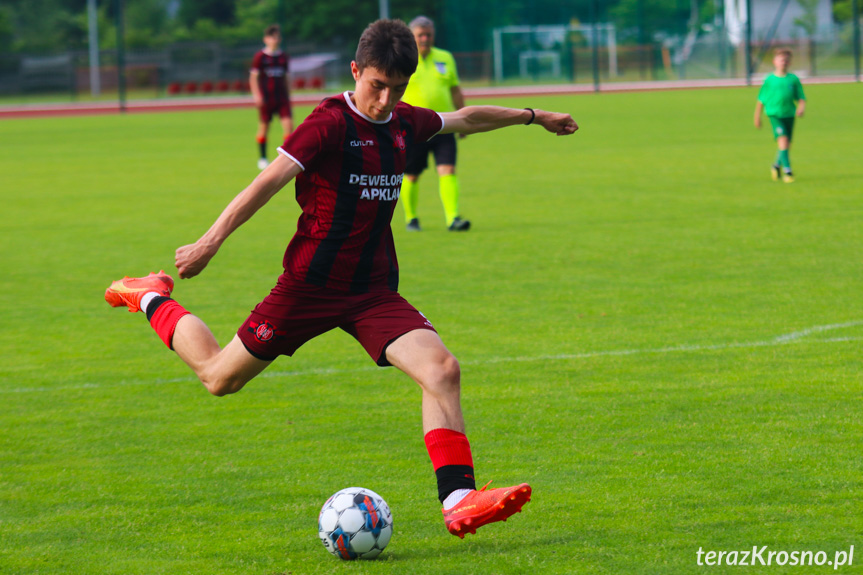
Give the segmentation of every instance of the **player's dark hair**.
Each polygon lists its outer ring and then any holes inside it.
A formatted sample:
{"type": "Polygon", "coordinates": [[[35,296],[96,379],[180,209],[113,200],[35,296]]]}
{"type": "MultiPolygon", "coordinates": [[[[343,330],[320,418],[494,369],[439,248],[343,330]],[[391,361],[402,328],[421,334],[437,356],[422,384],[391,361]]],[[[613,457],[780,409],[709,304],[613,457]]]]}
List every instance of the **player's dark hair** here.
{"type": "Polygon", "coordinates": [[[268,36],[281,35],[281,27],[277,24],[271,24],[265,28],[264,36],[268,36]]]}
{"type": "Polygon", "coordinates": [[[413,34],[409,28],[403,21],[396,19],[382,19],[374,22],[367,27],[360,38],[355,57],[357,67],[361,71],[366,67],[374,67],[389,76],[398,75],[409,77],[415,72],[418,60],[417,46],[413,34]]]}

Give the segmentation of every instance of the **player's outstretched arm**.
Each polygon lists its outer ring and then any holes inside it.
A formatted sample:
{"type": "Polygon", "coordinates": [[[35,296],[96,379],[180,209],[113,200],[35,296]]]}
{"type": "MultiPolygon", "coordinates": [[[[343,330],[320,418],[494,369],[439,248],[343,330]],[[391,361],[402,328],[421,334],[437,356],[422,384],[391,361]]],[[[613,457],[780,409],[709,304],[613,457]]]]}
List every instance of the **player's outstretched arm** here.
{"type": "Polygon", "coordinates": [[[570,135],[577,130],[578,126],[569,114],[544,111],[544,110],[517,109],[494,106],[468,106],[456,111],[440,114],[444,119],[444,126],[440,133],[458,133],[469,134],[489,131],[513,125],[524,125],[530,123],[540,125],[550,132],[560,135],[570,135]]]}
{"type": "Polygon", "coordinates": [[[303,170],[294,161],[284,155],[280,155],[263,171],[255,179],[251,184],[233,199],[206,233],[196,243],[180,247],[176,250],[175,263],[180,278],[190,278],[196,276],[204,269],[228,236],[250,218],[280,190],[303,170]]]}

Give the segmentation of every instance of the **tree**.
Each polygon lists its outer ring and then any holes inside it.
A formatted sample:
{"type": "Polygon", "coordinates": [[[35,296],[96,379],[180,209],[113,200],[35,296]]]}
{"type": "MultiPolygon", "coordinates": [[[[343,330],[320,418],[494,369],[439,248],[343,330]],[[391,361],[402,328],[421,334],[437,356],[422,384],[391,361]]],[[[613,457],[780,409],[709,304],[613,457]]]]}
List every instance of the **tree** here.
{"type": "Polygon", "coordinates": [[[193,28],[198,20],[210,20],[218,26],[229,26],[235,24],[236,8],[237,0],[183,0],[178,13],[178,17],[181,23],[188,28],[193,28]]]}
{"type": "MultiPolygon", "coordinates": [[[[853,13],[852,0],[835,0],[833,6],[833,17],[836,22],[841,23],[850,22],[853,17],[853,13]]],[[[860,0],[857,0],[859,4],[860,0]]]]}
{"type": "Polygon", "coordinates": [[[14,36],[14,31],[12,21],[12,12],[10,8],[4,6],[0,8],[0,54],[5,54],[11,52],[14,36]]]}
{"type": "Polygon", "coordinates": [[[808,44],[810,67],[810,73],[814,76],[816,72],[815,55],[816,51],[815,36],[817,32],[818,24],[817,9],[821,0],[796,0],[804,11],[801,16],[794,19],[794,24],[804,30],[808,40],[808,44]]]}
{"type": "Polygon", "coordinates": [[[715,11],[714,1],[710,0],[621,0],[608,11],[624,34],[628,31],[630,37],[640,38],[647,41],[659,34],[667,36],[677,36],[687,34],[696,34],[704,23],[712,21],[715,11]]]}

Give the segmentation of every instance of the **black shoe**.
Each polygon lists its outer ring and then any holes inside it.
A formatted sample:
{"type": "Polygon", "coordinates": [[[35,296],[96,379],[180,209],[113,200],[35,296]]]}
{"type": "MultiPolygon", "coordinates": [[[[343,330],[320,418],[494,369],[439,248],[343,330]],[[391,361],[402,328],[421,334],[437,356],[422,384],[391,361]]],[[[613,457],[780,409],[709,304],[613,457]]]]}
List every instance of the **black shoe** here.
{"type": "Polygon", "coordinates": [[[467,220],[464,220],[457,216],[449,226],[448,229],[450,231],[469,231],[471,224],[471,222],[467,220]]]}
{"type": "Polygon", "coordinates": [[[413,218],[407,223],[406,227],[407,231],[421,231],[421,229],[418,218],[413,218]]]}
{"type": "Polygon", "coordinates": [[[774,181],[778,181],[780,178],[780,167],[781,166],[773,164],[771,168],[771,176],[773,180],[774,181]]]}

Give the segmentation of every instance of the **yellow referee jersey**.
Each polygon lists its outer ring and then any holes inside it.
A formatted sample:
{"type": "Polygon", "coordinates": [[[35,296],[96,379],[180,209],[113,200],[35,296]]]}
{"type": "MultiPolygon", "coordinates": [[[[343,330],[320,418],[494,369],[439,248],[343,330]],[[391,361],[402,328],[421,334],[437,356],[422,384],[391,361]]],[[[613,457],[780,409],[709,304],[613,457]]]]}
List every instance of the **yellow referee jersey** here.
{"type": "Polygon", "coordinates": [[[438,112],[450,112],[456,109],[452,99],[451,88],[459,85],[459,81],[455,61],[451,53],[433,46],[427,57],[419,59],[416,72],[411,76],[407,89],[402,99],[405,102],[412,105],[431,109],[438,112]]]}

